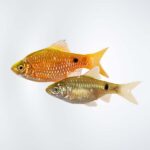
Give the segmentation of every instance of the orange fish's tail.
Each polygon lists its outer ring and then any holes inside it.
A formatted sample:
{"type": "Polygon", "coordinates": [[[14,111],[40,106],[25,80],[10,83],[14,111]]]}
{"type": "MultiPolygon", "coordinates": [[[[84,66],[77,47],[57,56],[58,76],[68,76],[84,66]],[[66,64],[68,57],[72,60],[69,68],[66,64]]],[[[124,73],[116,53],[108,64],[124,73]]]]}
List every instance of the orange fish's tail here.
{"type": "Polygon", "coordinates": [[[109,48],[105,48],[93,54],[88,54],[88,56],[90,60],[88,67],[90,69],[94,68],[94,67],[98,66],[100,70],[100,74],[101,74],[106,77],[108,77],[108,75],[103,68],[100,63],[100,61],[102,57],[107,50],[109,48]]]}

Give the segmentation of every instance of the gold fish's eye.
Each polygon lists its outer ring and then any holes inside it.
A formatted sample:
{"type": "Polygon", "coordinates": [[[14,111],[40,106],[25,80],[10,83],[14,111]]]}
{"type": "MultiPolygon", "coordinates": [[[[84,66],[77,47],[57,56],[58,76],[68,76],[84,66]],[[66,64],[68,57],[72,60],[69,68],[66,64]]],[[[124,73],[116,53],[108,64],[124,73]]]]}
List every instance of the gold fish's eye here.
{"type": "Polygon", "coordinates": [[[104,87],[105,90],[108,90],[109,89],[109,85],[106,83],[104,87]]]}
{"type": "Polygon", "coordinates": [[[73,58],[73,62],[76,63],[78,62],[78,58],[73,58]]]}
{"type": "Polygon", "coordinates": [[[19,65],[18,68],[19,71],[23,72],[25,68],[24,67],[23,65],[19,65]]]}
{"type": "Polygon", "coordinates": [[[53,94],[58,94],[60,91],[58,87],[54,87],[52,91],[53,94]]]}

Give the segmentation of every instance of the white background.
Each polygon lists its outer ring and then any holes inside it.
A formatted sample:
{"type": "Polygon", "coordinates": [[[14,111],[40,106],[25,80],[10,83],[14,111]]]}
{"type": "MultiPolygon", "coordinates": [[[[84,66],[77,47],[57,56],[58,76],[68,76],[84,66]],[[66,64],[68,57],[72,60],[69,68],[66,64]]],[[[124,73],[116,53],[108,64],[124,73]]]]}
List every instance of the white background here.
{"type": "Polygon", "coordinates": [[[46,0],[23,0],[0,0],[0,150],[144,150],[150,150],[150,100],[149,96],[150,84],[149,80],[150,76],[149,66],[150,62],[150,4],[149,0],[109,0],[111,1],[103,0],[46,0]],[[83,105],[72,105],[52,97],[45,92],[45,89],[50,83],[37,83],[22,78],[14,74],[10,69],[11,65],[33,51],[46,47],[52,43],[62,39],[66,39],[72,52],[81,53],[92,53],[105,47],[109,47],[109,49],[103,58],[102,62],[103,66],[111,78],[105,80],[118,83],[124,83],[139,80],[143,82],[133,92],[139,103],[137,106],[130,103],[117,95],[113,95],[110,104],[105,103],[100,100],[98,102],[99,106],[95,108],[88,107],[83,105]]]}

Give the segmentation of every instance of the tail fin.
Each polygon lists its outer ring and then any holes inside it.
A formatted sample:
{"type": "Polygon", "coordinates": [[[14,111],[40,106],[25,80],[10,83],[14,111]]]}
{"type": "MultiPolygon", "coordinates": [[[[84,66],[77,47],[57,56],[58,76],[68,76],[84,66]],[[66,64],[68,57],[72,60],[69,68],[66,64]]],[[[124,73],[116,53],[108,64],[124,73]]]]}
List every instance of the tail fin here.
{"type": "Polygon", "coordinates": [[[131,102],[131,103],[138,104],[135,98],[132,94],[131,91],[141,82],[138,81],[136,82],[129,83],[127,84],[123,84],[119,86],[118,94],[123,97],[127,100],[131,102]]]}
{"type": "Polygon", "coordinates": [[[100,70],[100,74],[101,74],[106,77],[108,77],[107,73],[105,71],[99,62],[104,54],[107,50],[109,48],[105,48],[93,54],[88,54],[88,57],[89,55],[91,62],[89,67],[88,65],[89,69],[95,68],[94,67],[98,66],[100,70]]]}

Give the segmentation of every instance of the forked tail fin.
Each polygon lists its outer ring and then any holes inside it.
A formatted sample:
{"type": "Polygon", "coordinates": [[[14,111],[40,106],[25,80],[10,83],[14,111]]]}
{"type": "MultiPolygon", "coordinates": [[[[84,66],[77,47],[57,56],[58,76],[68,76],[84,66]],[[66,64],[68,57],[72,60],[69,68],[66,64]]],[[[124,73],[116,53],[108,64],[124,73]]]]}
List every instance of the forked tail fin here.
{"type": "Polygon", "coordinates": [[[100,70],[100,74],[104,75],[102,76],[108,77],[108,75],[103,68],[100,63],[100,61],[105,52],[106,52],[108,48],[105,48],[93,54],[88,54],[88,55],[90,58],[91,62],[89,66],[88,65],[89,69],[95,68],[94,67],[98,66],[100,70]]]}
{"type": "Polygon", "coordinates": [[[131,102],[131,103],[138,104],[135,97],[134,97],[132,93],[131,93],[134,88],[141,82],[138,81],[136,82],[134,82],[126,84],[122,84],[120,85],[118,90],[118,94],[123,97],[127,100],[131,102]]]}

